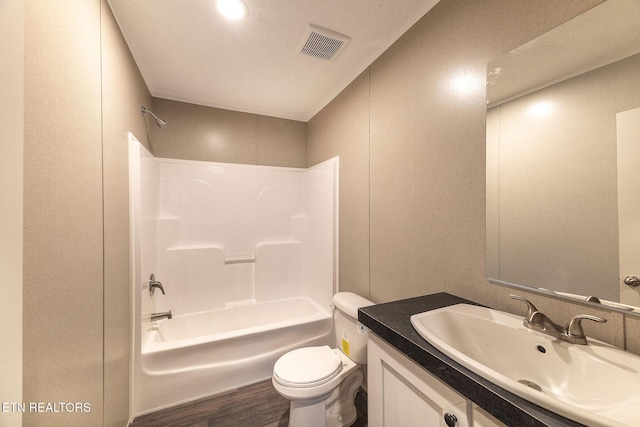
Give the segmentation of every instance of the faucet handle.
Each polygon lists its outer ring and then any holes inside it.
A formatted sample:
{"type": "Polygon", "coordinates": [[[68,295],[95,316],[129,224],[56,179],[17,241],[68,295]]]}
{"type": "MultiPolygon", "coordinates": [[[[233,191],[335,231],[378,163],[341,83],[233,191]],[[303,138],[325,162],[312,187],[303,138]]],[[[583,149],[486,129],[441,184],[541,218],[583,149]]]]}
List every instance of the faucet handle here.
{"type": "Polygon", "coordinates": [[[166,296],[163,286],[161,282],[155,280],[155,278],[154,274],[150,274],[149,287],[149,295],[152,297],[154,294],[155,288],[159,288],[164,296],[165,294],[166,296]]]}
{"type": "Polygon", "coordinates": [[[584,338],[586,342],[586,338],[582,327],[581,320],[588,320],[595,321],[599,323],[604,323],[608,320],[597,316],[588,315],[582,314],[584,315],[578,315],[571,319],[568,324],[566,328],[568,336],[575,338],[582,339],[584,338]]]}
{"type": "Polygon", "coordinates": [[[538,312],[538,310],[533,303],[532,303],[523,297],[515,294],[509,294],[509,296],[513,299],[521,301],[527,304],[527,308],[528,310],[524,320],[527,320],[532,319],[534,313],[538,312]]]}

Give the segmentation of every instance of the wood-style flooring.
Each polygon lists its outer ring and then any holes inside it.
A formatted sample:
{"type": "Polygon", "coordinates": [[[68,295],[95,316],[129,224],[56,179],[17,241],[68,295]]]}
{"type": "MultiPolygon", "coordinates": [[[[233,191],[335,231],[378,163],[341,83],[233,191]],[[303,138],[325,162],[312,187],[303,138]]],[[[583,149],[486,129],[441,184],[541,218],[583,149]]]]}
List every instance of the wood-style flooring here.
{"type": "MultiPolygon", "coordinates": [[[[286,427],[288,423],[290,402],[279,395],[273,387],[270,379],[258,383],[222,393],[217,395],[136,417],[129,427],[286,427]]],[[[367,427],[367,397],[365,392],[361,391],[356,395],[356,406],[358,414],[358,418],[353,427],[367,427]]]]}

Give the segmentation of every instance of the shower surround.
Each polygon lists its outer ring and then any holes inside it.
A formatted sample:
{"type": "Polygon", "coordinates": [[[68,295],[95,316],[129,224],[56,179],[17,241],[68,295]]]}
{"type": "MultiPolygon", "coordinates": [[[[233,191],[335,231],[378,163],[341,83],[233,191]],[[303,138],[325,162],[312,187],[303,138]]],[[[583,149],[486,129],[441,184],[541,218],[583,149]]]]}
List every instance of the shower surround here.
{"type": "Polygon", "coordinates": [[[130,188],[134,346],[133,416],[268,378],[277,357],[300,346],[331,344],[332,328],[331,297],[337,290],[337,230],[338,158],[332,159],[308,169],[255,166],[155,158],[131,136],[130,141],[130,188]],[[148,284],[151,273],[163,284],[165,295],[157,287],[151,297],[148,284]],[[170,311],[174,319],[150,322],[149,314],[170,311]]]}

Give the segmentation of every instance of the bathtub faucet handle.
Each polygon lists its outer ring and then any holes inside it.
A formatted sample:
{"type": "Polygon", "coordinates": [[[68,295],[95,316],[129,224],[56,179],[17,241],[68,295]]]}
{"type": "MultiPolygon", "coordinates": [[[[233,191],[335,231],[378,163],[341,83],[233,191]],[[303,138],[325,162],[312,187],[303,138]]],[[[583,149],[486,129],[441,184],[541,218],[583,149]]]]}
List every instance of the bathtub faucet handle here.
{"type": "Polygon", "coordinates": [[[155,288],[159,288],[163,295],[166,295],[163,287],[161,282],[155,280],[155,278],[154,274],[150,274],[149,289],[149,294],[152,298],[153,294],[154,296],[155,288]]]}

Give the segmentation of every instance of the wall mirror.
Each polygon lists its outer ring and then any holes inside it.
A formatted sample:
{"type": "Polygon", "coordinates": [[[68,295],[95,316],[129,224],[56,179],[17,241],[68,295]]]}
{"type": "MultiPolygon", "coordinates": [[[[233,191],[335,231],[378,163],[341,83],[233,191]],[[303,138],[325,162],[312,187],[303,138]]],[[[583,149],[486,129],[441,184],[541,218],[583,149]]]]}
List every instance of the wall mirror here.
{"type": "Polygon", "coordinates": [[[625,278],[640,275],[640,208],[640,2],[636,0],[609,0],[507,54],[492,61],[487,66],[487,277],[492,282],[580,300],[594,295],[605,304],[626,311],[640,306],[640,288],[625,285],[625,278]]]}

